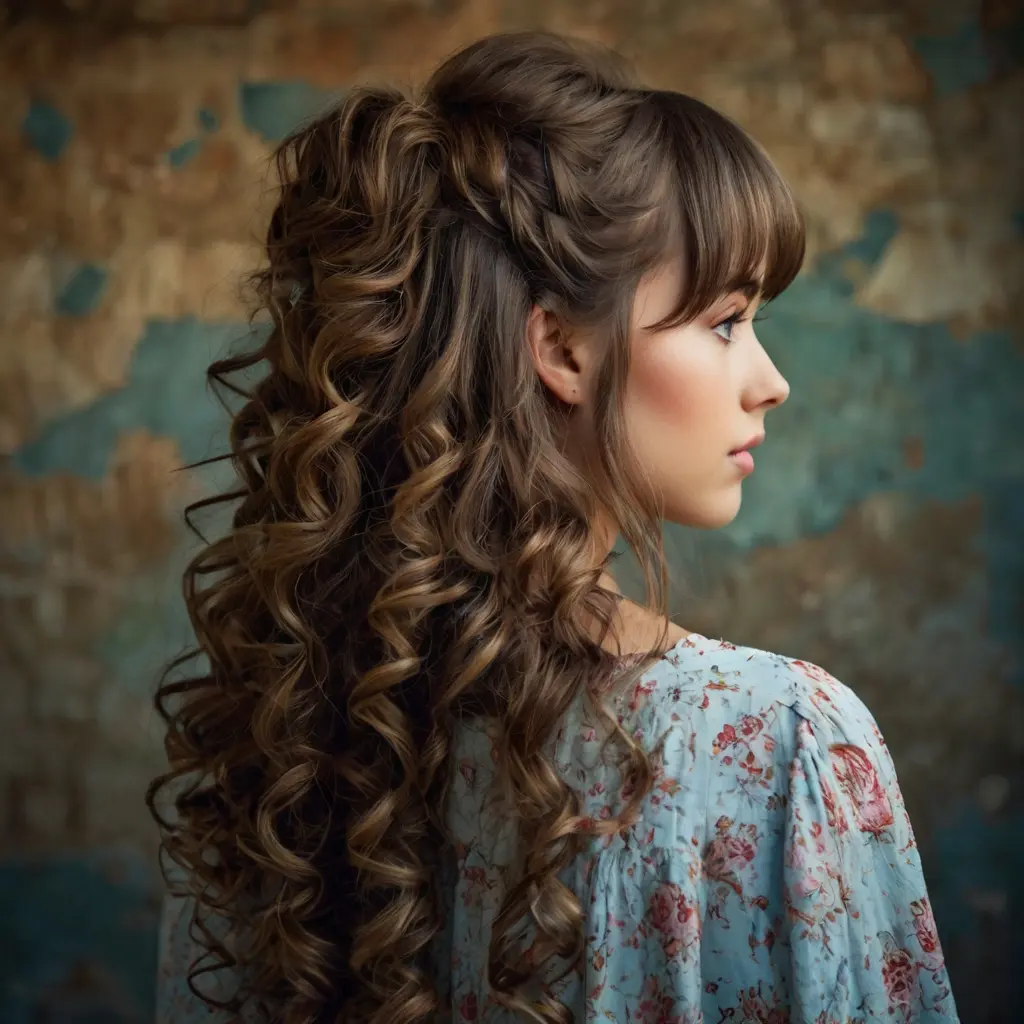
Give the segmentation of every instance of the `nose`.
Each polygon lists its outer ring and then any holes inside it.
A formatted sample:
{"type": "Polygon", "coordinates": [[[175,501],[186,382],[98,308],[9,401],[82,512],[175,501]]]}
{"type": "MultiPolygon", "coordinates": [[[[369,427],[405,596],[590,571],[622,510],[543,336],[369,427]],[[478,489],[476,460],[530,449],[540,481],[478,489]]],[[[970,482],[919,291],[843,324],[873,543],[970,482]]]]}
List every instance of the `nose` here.
{"type": "Polygon", "coordinates": [[[771,408],[780,406],[788,399],[790,392],[790,386],[786,378],[778,370],[769,358],[771,370],[769,383],[766,388],[767,396],[764,404],[771,408]]]}
{"type": "Polygon", "coordinates": [[[759,356],[755,372],[751,374],[750,381],[745,394],[745,404],[749,411],[760,409],[768,410],[782,405],[788,398],[790,391],[789,383],[779,371],[764,349],[758,342],[759,356]]]}

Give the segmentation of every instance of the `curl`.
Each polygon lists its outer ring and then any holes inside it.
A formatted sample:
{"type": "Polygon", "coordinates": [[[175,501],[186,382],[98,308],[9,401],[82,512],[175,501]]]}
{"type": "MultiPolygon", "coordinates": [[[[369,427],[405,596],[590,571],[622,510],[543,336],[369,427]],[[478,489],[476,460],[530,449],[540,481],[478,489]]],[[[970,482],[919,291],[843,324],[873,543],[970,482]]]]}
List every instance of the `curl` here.
{"type": "MultiPolygon", "coordinates": [[[[557,876],[587,840],[630,826],[654,780],[648,755],[601,704],[611,679],[627,684],[645,669],[665,638],[621,680],[603,645],[616,619],[618,597],[600,584],[609,560],[595,553],[592,523],[609,515],[641,562],[651,608],[668,623],[659,502],[628,445],[622,415],[632,297],[639,278],[672,251],[685,211],[670,204],[679,147],[661,98],[632,86],[618,60],[543,33],[485,39],[442,64],[420,96],[364,87],[284,142],[276,157],[281,190],[267,232],[267,264],[254,281],[271,329],[260,348],[211,365],[210,383],[237,404],[228,437],[238,486],[189,508],[231,507],[231,528],[202,548],[185,569],[183,591],[201,658],[172,665],[157,691],[169,765],[146,795],[161,830],[163,851],[196,901],[192,927],[205,951],[189,978],[226,971],[238,987],[221,1005],[288,1024],[334,1021],[416,1024],[440,1010],[429,958],[440,928],[434,878],[450,847],[445,810],[456,730],[467,715],[497,722],[503,796],[520,838],[520,857],[492,930],[488,979],[498,1002],[544,1024],[571,1020],[549,977],[538,1001],[525,995],[555,960],[570,970],[580,953],[582,907],[557,876]],[[607,349],[595,418],[603,475],[586,481],[563,454],[565,414],[544,391],[524,345],[525,322],[535,301],[575,324],[600,323],[607,349]],[[630,796],[610,819],[582,819],[577,795],[544,754],[553,725],[581,695],[591,698],[628,767],[630,796]],[[235,382],[260,370],[251,388],[235,382]]],[[[733,149],[739,153],[726,121],[702,114],[733,149]]],[[[751,154],[746,181],[769,173],[751,154]]],[[[759,231],[773,227],[761,195],[759,231]]],[[[760,234],[741,250],[758,256],[760,234]]]]}

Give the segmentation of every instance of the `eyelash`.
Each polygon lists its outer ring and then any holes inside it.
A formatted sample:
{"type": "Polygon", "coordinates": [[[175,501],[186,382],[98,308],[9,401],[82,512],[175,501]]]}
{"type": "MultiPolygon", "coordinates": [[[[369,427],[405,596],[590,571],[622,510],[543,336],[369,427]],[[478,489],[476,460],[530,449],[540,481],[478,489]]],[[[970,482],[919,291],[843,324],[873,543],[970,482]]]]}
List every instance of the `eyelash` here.
{"type": "MultiPolygon", "coordinates": [[[[733,340],[731,336],[732,329],[739,323],[743,322],[748,318],[744,315],[744,311],[738,311],[712,327],[712,330],[716,332],[721,327],[725,325],[729,325],[729,337],[724,337],[719,335],[726,344],[730,344],[733,340]]],[[[760,311],[752,317],[750,319],[752,323],[757,323],[767,318],[765,313],[760,311]]]]}

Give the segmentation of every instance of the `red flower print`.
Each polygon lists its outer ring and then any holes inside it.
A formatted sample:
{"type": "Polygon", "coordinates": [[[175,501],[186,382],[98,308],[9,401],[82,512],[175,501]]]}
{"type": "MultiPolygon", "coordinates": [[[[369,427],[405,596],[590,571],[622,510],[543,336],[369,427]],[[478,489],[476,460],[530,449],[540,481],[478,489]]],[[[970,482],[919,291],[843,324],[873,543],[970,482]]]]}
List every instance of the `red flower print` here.
{"type": "Polygon", "coordinates": [[[816,688],[811,696],[812,703],[816,706],[819,707],[823,705],[831,706],[835,705],[832,699],[823,689],[816,688]]]}
{"type": "Polygon", "coordinates": [[[661,781],[657,787],[660,791],[670,796],[675,796],[680,790],[680,785],[677,779],[673,778],[666,778],[661,781]]]}
{"type": "Polygon", "coordinates": [[[852,802],[857,824],[860,830],[879,838],[894,821],[891,804],[881,784],[874,767],[863,748],[847,744],[837,744],[830,748],[831,760],[840,788],[852,802]]]}
{"type": "Polygon", "coordinates": [[[745,865],[754,859],[756,852],[754,844],[748,840],[737,836],[725,841],[727,855],[730,862],[739,866],[745,865]]]}
{"type": "Polygon", "coordinates": [[[650,902],[650,920],[653,927],[660,935],[662,945],[668,957],[682,956],[684,960],[689,949],[700,942],[701,922],[697,907],[689,901],[681,888],[676,883],[663,883],[655,891],[650,902]]]}
{"type": "Polygon", "coordinates": [[[744,737],[749,741],[756,737],[760,733],[764,727],[764,722],[758,717],[750,715],[746,715],[741,719],[740,726],[740,730],[744,737]]]}
{"type": "Polygon", "coordinates": [[[714,752],[717,753],[721,750],[725,749],[737,742],[738,736],[735,728],[731,725],[726,725],[716,738],[714,745],[714,752]]]}
{"type": "Polygon", "coordinates": [[[661,991],[656,975],[649,975],[645,980],[644,987],[632,1018],[635,1024],[666,1024],[677,1019],[673,1012],[673,1001],[671,997],[661,991]]]}
{"type": "Polygon", "coordinates": [[[470,993],[463,998],[459,1005],[459,1013],[461,1021],[476,1021],[478,1018],[478,1013],[477,998],[475,993],[470,993]]]}
{"type": "Polygon", "coordinates": [[[793,660],[791,664],[812,681],[818,683],[836,683],[837,681],[832,675],[819,666],[799,660],[793,660]]]}
{"type": "Polygon", "coordinates": [[[463,905],[467,907],[474,906],[478,907],[482,906],[484,893],[492,888],[493,883],[487,876],[486,868],[480,867],[464,867],[462,873],[463,880],[467,883],[462,894],[463,905]]]}
{"type": "Polygon", "coordinates": [[[944,965],[944,958],[939,941],[934,917],[930,905],[930,901],[926,898],[911,902],[910,906],[913,916],[916,936],[924,954],[923,962],[928,971],[940,971],[944,965]]]}
{"type": "Polygon", "coordinates": [[[882,975],[888,998],[890,1015],[897,1016],[905,1021],[911,1020],[919,995],[918,968],[908,950],[899,947],[891,934],[884,932],[879,934],[883,944],[883,954],[882,975]]]}
{"type": "Polygon", "coordinates": [[[751,750],[741,762],[741,766],[751,777],[755,778],[759,776],[764,772],[751,750]]]}
{"type": "Polygon", "coordinates": [[[756,848],[753,842],[740,836],[726,835],[720,831],[718,836],[710,841],[704,851],[703,862],[704,875],[711,881],[725,884],[742,897],[742,889],[738,873],[752,861],[756,854],[756,848]]]}
{"type": "Polygon", "coordinates": [[[826,781],[822,780],[822,792],[828,825],[840,835],[848,831],[849,826],[842,808],[837,802],[835,794],[826,781]]]}

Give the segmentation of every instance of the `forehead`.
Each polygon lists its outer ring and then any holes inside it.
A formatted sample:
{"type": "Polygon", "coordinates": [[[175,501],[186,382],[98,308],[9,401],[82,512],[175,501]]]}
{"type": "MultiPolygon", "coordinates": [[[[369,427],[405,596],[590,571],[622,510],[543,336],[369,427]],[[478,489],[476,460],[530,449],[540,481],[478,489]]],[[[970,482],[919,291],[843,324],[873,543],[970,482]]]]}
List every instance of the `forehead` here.
{"type": "Polygon", "coordinates": [[[711,290],[699,308],[687,310],[691,296],[687,278],[686,261],[680,256],[674,256],[643,276],[638,286],[633,305],[633,325],[649,328],[655,325],[668,326],[694,319],[720,301],[734,294],[739,294],[749,302],[759,297],[763,286],[763,275],[754,275],[741,270],[733,276],[724,276],[719,285],[711,290]],[[683,311],[688,315],[681,318],[683,311]]]}

